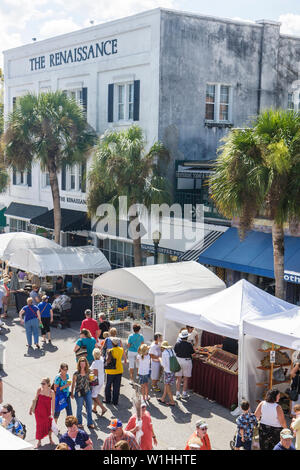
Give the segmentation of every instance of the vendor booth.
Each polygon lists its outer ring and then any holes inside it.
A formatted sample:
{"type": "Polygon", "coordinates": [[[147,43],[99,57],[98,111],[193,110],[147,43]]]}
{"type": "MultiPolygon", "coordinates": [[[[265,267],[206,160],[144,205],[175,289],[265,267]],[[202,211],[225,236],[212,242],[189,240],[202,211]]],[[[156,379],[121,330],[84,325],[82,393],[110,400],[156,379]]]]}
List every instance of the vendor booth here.
{"type": "Polygon", "coordinates": [[[20,450],[32,450],[34,447],[31,443],[27,442],[19,437],[6,430],[4,427],[0,426],[0,451],[6,450],[13,450],[11,451],[20,450]]]}
{"type": "MultiPolygon", "coordinates": [[[[88,308],[92,309],[91,289],[88,285],[85,289],[82,279],[83,274],[90,274],[94,276],[109,271],[111,267],[103,253],[97,248],[93,246],[86,246],[84,247],[69,247],[24,249],[15,251],[9,258],[8,263],[10,267],[19,269],[37,276],[41,281],[41,289],[52,299],[56,291],[66,291],[71,300],[71,304],[70,319],[76,320],[80,320],[84,318],[84,310],[88,308]],[[65,280],[58,289],[55,278],[65,276],[65,280]]],[[[26,302],[28,294],[25,289],[16,292],[16,305],[18,312],[26,302]]]]}
{"type": "Polygon", "coordinates": [[[93,286],[93,314],[96,319],[100,313],[106,313],[109,319],[114,321],[120,336],[127,336],[131,328],[131,321],[138,320],[143,326],[143,332],[145,340],[152,341],[154,330],[162,331],[164,326],[163,309],[165,304],[171,302],[181,302],[196,298],[201,298],[215,293],[225,289],[225,284],[212,272],[195,261],[185,262],[117,269],[106,273],[95,280],[93,286]],[[121,299],[130,303],[121,310],[116,299],[121,299]]]}
{"type": "MultiPolygon", "coordinates": [[[[273,296],[256,287],[245,280],[241,280],[229,288],[211,296],[182,303],[166,305],[164,314],[165,322],[164,334],[167,339],[174,343],[174,338],[170,338],[169,329],[170,322],[177,322],[178,327],[187,324],[219,336],[218,342],[221,336],[225,344],[224,338],[238,341],[238,354],[236,355],[223,349],[221,344],[216,344],[208,347],[202,346],[196,352],[193,362],[193,368],[192,387],[195,392],[214,400],[229,408],[234,404],[238,404],[243,397],[249,399],[253,408],[255,406],[257,398],[262,398],[264,389],[263,385],[269,386],[268,372],[270,368],[269,364],[262,365],[261,361],[266,361],[262,355],[268,354],[268,347],[265,352],[262,340],[270,340],[272,335],[256,334],[255,326],[250,330],[251,321],[266,320],[276,313],[283,319],[295,306],[273,296]],[[247,332],[244,329],[244,323],[249,320],[247,332]],[[252,337],[245,333],[250,331],[254,336],[252,337]]],[[[291,361],[283,354],[279,360],[285,365],[291,361]]],[[[274,336],[274,342],[281,338],[274,336]]]]}
{"type": "Polygon", "coordinates": [[[23,232],[9,232],[11,233],[0,234],[0,260],[4,261],[8,260],[10,256],[18,250],[30,249],[41,248],[45,248],[60,249],[60,246],[53,241],[41,236],[36,235],[23,232]]]}

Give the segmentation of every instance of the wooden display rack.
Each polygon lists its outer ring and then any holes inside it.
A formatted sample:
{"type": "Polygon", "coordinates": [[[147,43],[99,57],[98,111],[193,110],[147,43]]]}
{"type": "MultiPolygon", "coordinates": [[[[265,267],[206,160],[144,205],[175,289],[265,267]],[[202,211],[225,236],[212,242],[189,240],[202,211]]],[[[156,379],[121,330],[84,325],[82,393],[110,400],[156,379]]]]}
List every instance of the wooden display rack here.
{"type": "MultiPolygon", "coordinates": [[[[291,361],[289,361],[289,362],[285,364],[277,365],[273,363],[270,364],[270,367],[257,366],[257,369],[268,371],[269,371],[269,380],[268,382],[256,383],[257,386],[269,386],[270,391],[272,389],[273,385],[278,385],[291,382],[290,381],[290,379],[283,381],[274,381],[273,376],[273,370],[282,367],[290,367],[291,365],[291,361]]],[[[292,349],[286,347],[274,348],[274,344],[272,344],[272,348],[266,349],[258,349],[259,352],[270,353],[271,351],[275,351],[290,350],[292,349]]]]}

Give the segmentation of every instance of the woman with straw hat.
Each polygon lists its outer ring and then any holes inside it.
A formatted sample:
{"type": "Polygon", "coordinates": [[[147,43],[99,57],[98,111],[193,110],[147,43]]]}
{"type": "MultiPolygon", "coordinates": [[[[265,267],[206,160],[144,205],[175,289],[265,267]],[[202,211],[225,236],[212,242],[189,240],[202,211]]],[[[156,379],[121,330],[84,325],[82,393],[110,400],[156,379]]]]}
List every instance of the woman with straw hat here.
{"type": "Polygon", "coordinates": [[[175,373],[170,370],[170,356],[175,355],[173,348],[169,345],[168,341],[163,341],[161,344],[162,355],[161,360],[161,364],[164,369],[164,391],[162,397],[158,399],[159,402],[170,406],[175,406],[175,403],[171,386],[175,383],[175,373]],[[165,401],[167,394],[169,398],[169,402],[165,401]]]}
{"type": "Polygon", "coordinates": [[[149,391],[148,384],[151,372],[151,359],[149,353],[150,346],[144,343],[138,348],[138,353],[136,359],[137,363],[138,371],[139,382],[141,386],[141,393],[145,402],[149,400],[149,396],[148,395],[149,391]]]}

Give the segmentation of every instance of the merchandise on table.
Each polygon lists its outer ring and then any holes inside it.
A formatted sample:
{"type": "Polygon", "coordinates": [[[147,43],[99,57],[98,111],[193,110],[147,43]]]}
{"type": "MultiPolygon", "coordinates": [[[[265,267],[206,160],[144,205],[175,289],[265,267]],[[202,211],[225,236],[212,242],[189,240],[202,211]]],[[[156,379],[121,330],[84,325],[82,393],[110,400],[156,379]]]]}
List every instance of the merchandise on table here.
{"type": "Polygon", "coordinates": [[[195,354],[193,355],[194,359],[198,359],[209,364],[214,367],[216,367],[232,374],[238,374],[238,356],[233,354],[226,351],[223,351],[221,345],[216,345],[214,346],[200,347],[196,348],[195,354]]]}

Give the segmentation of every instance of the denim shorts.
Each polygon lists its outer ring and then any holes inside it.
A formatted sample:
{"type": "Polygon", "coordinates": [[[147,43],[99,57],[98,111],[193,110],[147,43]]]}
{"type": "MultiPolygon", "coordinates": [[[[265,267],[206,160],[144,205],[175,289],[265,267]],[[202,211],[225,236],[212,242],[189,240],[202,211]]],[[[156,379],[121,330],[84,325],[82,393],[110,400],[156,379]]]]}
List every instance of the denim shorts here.
{"type": "Polygon", "coordinates": [[[145,384],[149,382],[149,375],[139,375],[139,384],[141,385],[145,384]]]}

